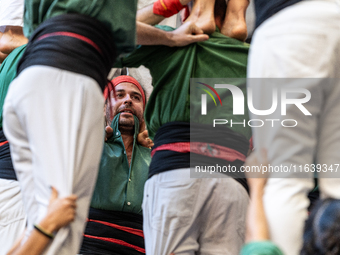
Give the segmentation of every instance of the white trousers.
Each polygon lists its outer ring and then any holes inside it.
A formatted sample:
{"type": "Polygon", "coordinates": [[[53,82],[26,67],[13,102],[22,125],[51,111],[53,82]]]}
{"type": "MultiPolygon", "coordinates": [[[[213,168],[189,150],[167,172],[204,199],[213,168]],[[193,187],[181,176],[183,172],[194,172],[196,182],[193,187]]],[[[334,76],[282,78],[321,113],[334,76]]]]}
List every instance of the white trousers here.
{"type": "Polygon", "coordinates": [[[0,32],[4,32],[5,27],[8,26],[23,26],[24,6],[24,0],[0,0],[0,6],[1,4],[0,13],[0,32]]]}
{"type": "Polygon", "coordinates": [[[145,239],[146,255],[168,255],[172,252],[177,255],[191,255],[195,254],[214,255],[238,255],[244,242],[245,230],[245,220],[247,208],[249,200],[248,194],[241,184],[230,178],[206,178],[198,179],[190,178],[190,169],[177,169],[157,174],[152,177],[146,182],[144,190],[143,209],[143,227],[145,239]]]}
{"type": "Polygon", "coordinates": [[[5,255],[23,233],[25,229],[26,223],[26,218],[20,188],[18,181],[10,180],[0,179],[0,248],[0,255],[5,255]]]}
{"type": "MultiPolygon", "coordinates": [[[[281,11],[263,23],[255,32],[251,47],[248,66],[248,78],[254,78],[340,78],[340,0],[316,0],[314,1],[303,1],[281,11]]],[[[267,148],[269,161],[273,165],[302,165],[315,163],[331,165],[340,163],[340,120],[339,116],[340,108],[340,79],[335,79],[330,83],[325,82],[320,79],[286,81],[286,87],[296,87],[300,86],[310,91],[312,98],[305,106],[309,109],[312,115],[299,122],[295,128],[285,128],[280,126],[273,128],[269,125],[259,128],[253,128],[255,148],[267,148]]],[[[302,237],[304,222],[307,216],[307,208],[309,204],[307,193],[313,186],[313,173],[309,172],[303,178],[275,178],[269,179],[265,190],[264,203],[266,215],[269,223],[271,238],[287,255],[298,255],[302,246],[302,237]]],[[[323,196],[340,199],[340,168],[337,173],[320,173],[319,186],[323,196]]],[[[254,95],[253,99],[255,104],[259,105],[266,100],[266,83],[264,79],[261,86],[261,80],[249,81],[249,86],[253,86],[254,95]]],[[[287,119],[298,119],[302,112],[295,106],[287,107],[287,116],[275,116],[287,119]]],[[[268,116],[257,116],[251,115],[251,118],[264,118],[268,116]]],[[[292,173],[286,177],[295,177],[292,173]]]]}
{"type": "Polygon", "coordinates": [[[91,198],[97,175],[103,144],[103,97],[98,85],[93,79],[86,76],[46,66],[33,66],[24,70],[11,84],[4,105],[4,132],[9,141],[13,163],[21,188],[26,212],[28,217],[28,235],[33,228],[33,224],[37,223],[45,216],[50,196],[50,186],[54,186],[59,192],[60,197],[77,194],[77,205],[76,218],[70,225],[59,230],[52,243],[44,254],[77,254],[80,245],[91,198]]]}

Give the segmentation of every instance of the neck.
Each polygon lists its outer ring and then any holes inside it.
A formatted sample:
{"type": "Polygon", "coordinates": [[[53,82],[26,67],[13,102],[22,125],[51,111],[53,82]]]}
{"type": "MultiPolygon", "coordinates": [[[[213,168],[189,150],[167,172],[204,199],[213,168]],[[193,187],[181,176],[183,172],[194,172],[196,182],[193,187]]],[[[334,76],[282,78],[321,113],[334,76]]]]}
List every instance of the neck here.
{"type": "Polygon", "coordinates": [[[134,141],[133,135],[127,134],[123,134],[123,133],[121,134],[124,145],[126,152],[131,151],[132,153],[133,143],[133,139],[134,141]]]}
{"type": "Polygon", "coordinates": [[[121,134],[125,149],[127,158],[128,160],[129,166],[131,165],[131,161],[133,146],[134,138],[134,134],[133,129],[131,130],[120,129],[121,134]]]}

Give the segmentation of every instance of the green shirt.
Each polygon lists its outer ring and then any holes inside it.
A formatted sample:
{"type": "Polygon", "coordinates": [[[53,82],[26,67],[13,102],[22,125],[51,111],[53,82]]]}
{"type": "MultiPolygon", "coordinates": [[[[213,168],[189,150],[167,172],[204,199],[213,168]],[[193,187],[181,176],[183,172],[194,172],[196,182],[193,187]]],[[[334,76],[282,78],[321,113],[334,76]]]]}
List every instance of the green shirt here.
{"type": "Polygon", "coordinates": [[[25,0],[24,27],[25,36],[29,38],[33,31],[44,21],[55,16],[67,13],[77,13],[87,15],[96,19],[103,23],[113,34],[117,48],[118,54],[122,54],[130,52],[134,49],[136,38],[136,22],[137,0],[55,0],[25,0]]]}
{"type": "Polygon", "coordinates": [[[245,245],[242,249],[240,255],[283,255],[283,253],[275,244],[270,241],[258,241],[256,242],[251,242],[245,245]]]}
{"type": "Polygon", "coordinates": [[[3,111],[3,107],[6,95],[10,84],[15,78],[17,74],[17,65],[23,54],[26,48],[26,44],[21,46],[13,50],[6,58],[3,62],[0,67],[0,128],[2,128],[2,124],[3,118],[2,119],[3,111]]]}
{"type": "Polygon", "coordinates": [[[134,141],[132,153],[131,163],[129,167],[124,145],[118,126],[119,114],[113,119],[111,126],[114,131],[114,135],[104,145],[97,181],[91,203],[91,207],[105,210],[122,211],[140,214],[142,214],[141,204],[142,205],[144,185],[148,177],[148,170],[151,159],[150,149],[144,147],[138,144],[136,139],[139,132],[139,120],[134,115],[135,125],[134,141]]]}
{"type": "MultiPolygon", "coordinates": [[[[223,108],[216,108],[215,114],[210,114],[211,119],[201,117],[201,106],[200,102],[201,98],[202,90],[197,89],[195,94],[190,94],[190,78],[242,78],[243,82],[237,86],[246,94],[246,86],[245,81],[247,70],[247,62],[249,45],[234,39],[225,36],[218,32],[214,32],[207,41],[191,44],[185,47],[147,46],[140,46],[125,58],[121,59],[117,66],[136,67],[143,65],[149,69],[153,79],[153,91],[148,101],[144,116],[151,140],[153,139],[159,127],[169,122],[176,121],[190,122],[190,120],[200,123],[212,123],[212,119],[232,119],[238,122],[249,119],[248,112],[243,115],[238,115],[232,116],[232,101],[231,94],[229,91],[229,96],[224,97],[223,104],[223,108]]],[[[248,139],[251,137],[251,128],[247,125],[238,125],[231,128],[235,131],[242,134],[248,139]]],[[[207,100],[208,104],[215,104],[208,95],[207,100]]],[[[158,26],[165,30],[174,30],[171,28],[162,26],[158,26]]]]}

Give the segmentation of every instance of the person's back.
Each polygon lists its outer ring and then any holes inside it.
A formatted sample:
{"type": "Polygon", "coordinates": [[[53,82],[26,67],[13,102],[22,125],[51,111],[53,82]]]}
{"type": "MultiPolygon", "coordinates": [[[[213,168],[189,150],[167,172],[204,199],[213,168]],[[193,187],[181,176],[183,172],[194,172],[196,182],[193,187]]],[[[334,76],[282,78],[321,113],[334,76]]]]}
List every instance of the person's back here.
{"type": "MultiPolygon", "coordinates": [[[[219,252],[237,254],[243,242],[245,213],[248,201],[245,182],[240,179],[222,178],[210,178],[196,179],[190,178],[190,160],[193,155],[214,160],[214,156],[210,157],[204,152],[207,147],[229,151],[228,156],[217,159],[223,164],[240,167],[245,159],[249,145],[248,141],[251,135],[249,126],[244,125],[229,126],[225,125],[222,129],[216,128],[220,133],[211,132],[212,118],[232,119],[236,122],[248,121],[248,114],[234,116],[232,112],[232,94],[226,89],[219,93],[222,99],[223,106],[213,109],[209,120],[201,116],[201,91],[196,86],[206,87],[199,84],[190,84],[190,78],[221,78],[227,82],[231,78],[241,78],[233,80],[245,94],[245,83],[248,49],[248,45],[216,32],[210,35],[209,41],[197,43],[181,48],[173,48],[161,46],[141,46],[121,61],[120,65],[127,66],[138,66],[142,64],[149,69],[153,79],[153,90],[146,109],[145,118],[148,130],[155,143],[152,153],[152,160],[149,171],[149,178],[145,185],[143,205],[144,230],[146,247],[146,252],[152,254],[168,254],[172,252],[186,251],[219,252]],[[196,125],[200,134],[191,139],[190,134],[194,133],[192,127],[196,125]],[[212,233],[219,233],[219,238],[213,238],[212,233]],[[239,144],[238,149],[231,145],[239,144]]],[[[213,98],[208,98],[208,105],[214,105],[213,98]]],[[[214,177],[227,177],[219,174],[214,177]]]]}

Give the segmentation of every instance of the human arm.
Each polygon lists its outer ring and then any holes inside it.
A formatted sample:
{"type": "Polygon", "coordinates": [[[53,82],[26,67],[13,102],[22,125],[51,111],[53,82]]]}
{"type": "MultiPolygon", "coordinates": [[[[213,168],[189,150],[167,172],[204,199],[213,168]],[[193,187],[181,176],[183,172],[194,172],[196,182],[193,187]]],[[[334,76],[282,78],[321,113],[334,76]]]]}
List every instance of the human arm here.
{"type": "MultiPolygon", "coordinates": [[[[248,183],[250,190],[250,203],[248,209],[246,229],[246,244],[242,248],[240,255],[283,255],[283,252],[272,242],[270,240],[269,230],[264,209],[263,202],[264,189],[268,176],[261,173],[250,172],[246,174],[248,183]]],[[[257,166],[260,167],[260,164],[257,158],[256,153],[252,153],[246,160],[245,167],[257,166]]],[[[263,158],[262,166],[268,165],[267,159],[267,155],[266,151],[262,151],[262,160],[263,158]]]]}
{"type": "Polygon", "coordinates": [[[178,47],[185,46],[192,43],[197,42],[208,40],[210,36],[203,34],[203,30],[197,27],[194,23],[190,22],[185,23],[175,30],[166,32],[165,31],[137,21],[137,44],[142,45],[163,45],[171,47],[178,47]]]}
{"type": "MultiPolygon", "coordinates": [[[[48,233],[52,233],[57,231],[61,228],[67,225],[74,220],[76,207],[76,201],[77,197],[75,195],[71,195],[67,197],[62,198],[58,198],[58,193],[56,189],[52,187],[52,193],[50,198],[50,202],[48,207],[46,216],[39,222],[39,227],[48,233]]],[[[34,228],[27,240],[24,244],[20,246],[21,239],[6,255],[38,255],[42,253],[51,241],[51,238],[43,234],[34,228]]]]}
{"type": "MultiPolygon", "coordinates": [[[[154,25],[157,24],[163,20],[167,16],[162,15],[162,13],[156,14],[154,12],[154,5],[157,3],[153,3],[137,11],[137,15],[136,17],[137,21],[139,21],[150,25],[154,25]]],[[[190,2],[192,0],[173,0],[171,1],[167,1],[166,4],[167,9],[173,9],[174,4],[175,6],[174,10],[177,10],[173,13],[176,14],[190,2]],[[180,8],[177,8],[176,5],[180,5],[180,8]],[[180,3],[176,4],[177,1],[180,3]]],[[[165,4],[163,0],[161,4],[165,4]]],[[[172,12],[170,15],[173,14],[172,12]]]]}
{"type": "Polygon", "coordinates": [[[159,24],[158,23],[165,19],[165,17],[153,13],[153,3],[137,11],[137,13],[136,20],[143,23],[151,25],[159,24]]]}
{"type": "Polygon", "coordinates": [[[138,134],[137,138],[137,142],[144,147],[152,149],[150,148],[154,146],[154,145],[153,141],[149,138],[148,131],[147,132],[145,121],[143,121],[140,126],[139,134],[138,134]]]}
{"type": "MultiPolygon", "coordinates": [[[[269,240],[270,238],[266,217],[264,209],[263,202],[264,189],[267,179],[261,174],[256,174],[252,173],[247,175],[247,180],[250,190],[250,203],[248,209],[246,230],[247,228],[246,237],[246,242],[256,241],[260,241],[269,240]]],[[[245,166],[261,166],[257,158],[256,153],[252,153],[246,160],[245,166]]],[[[261,165],[268,165],[266,152],[261,152],[263,153],[262,157],[265,161],[261,165]]]]}

